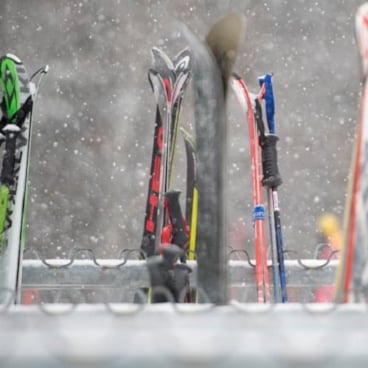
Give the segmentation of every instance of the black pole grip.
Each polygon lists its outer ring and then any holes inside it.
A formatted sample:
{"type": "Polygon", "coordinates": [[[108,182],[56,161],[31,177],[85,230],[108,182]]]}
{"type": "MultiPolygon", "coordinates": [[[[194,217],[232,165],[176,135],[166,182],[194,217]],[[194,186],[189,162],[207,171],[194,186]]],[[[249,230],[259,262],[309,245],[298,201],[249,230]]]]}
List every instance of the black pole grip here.
{"type": "Polygon", "coordinates": [[[12,132],[7,134],[5,146],[5,150],[2,167],[0,179],[2,184],[9,187],[15,182],[14,175],[15,162],[16,158],[15,156],[16,148],[16,134],[12,132]]]}
{"type": "Polygon", "coordinates": [[[15,122],[10,121],[14,118],[10,119],[1,119],[1,125],[6,124],[1,127],[2,132],[5,136],[5,152],[3,158],[3,163],[0,178],[2,184],[9,187],[13,184],[15,180],[14,175],[16,156],[16,145],[17,137],[20,136],[21,128],[27,116],[32,110],[33,104],[32,96],[29,96],[20,108],[15,114],[15,122]]]}
{"type": "Polygon", "coordinates": [[[187,300],[181,300],[181,296],[188,298],[189,294],[183,295],[183,291],[189,289],[189,274],[193,271],[190,267],[184,264],[177,263],[177,261],[182,255],[184,251],[176,245],[168,244],[163,248],[162,257],[152,257],[148,259],[147,264],[152,292],[152,297],[151,302],[154,303],[170,302],[170,295],[173,301],[178,302],[182,302],[187,300]]]}
{"type": "Polygon", "coordinates": [[[262,182],[263,186],[274,189],[282,184],[282,179],[279,172],[278,164],[278,160],[277,149],[276,144],[279,139],[275,134],[270,134],[265,136],[260,139],[260,143],[262,154],[262,159],[263,177],[262,182]]]}

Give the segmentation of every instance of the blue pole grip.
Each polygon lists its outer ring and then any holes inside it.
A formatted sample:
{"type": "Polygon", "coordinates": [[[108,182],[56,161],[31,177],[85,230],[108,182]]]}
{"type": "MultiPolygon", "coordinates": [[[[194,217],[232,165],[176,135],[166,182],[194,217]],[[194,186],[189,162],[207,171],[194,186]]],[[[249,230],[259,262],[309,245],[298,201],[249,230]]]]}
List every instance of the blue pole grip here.
{"type": "Polygon", "coordinates": [[[271,134],[275,134],[275,122],[274,118],[275,112],[275,105],[273,92],[272,79],[272,74],[269,73],[259,78],[259,83],[261,87],[265,84],[265,93],[264,97],[265,101],[265,105],[266,115],[269,132],[271,134]]]}

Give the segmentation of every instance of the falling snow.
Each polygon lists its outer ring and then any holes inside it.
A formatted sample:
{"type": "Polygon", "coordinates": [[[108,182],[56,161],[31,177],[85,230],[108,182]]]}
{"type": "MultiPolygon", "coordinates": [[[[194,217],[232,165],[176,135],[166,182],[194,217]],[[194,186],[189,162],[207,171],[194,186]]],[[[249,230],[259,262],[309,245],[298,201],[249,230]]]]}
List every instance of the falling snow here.
{"type": "MultiPolygon", "coordinates": [[[[353,31],[353,15],[361,0],[342,1],[271,0],[266,2],[237,0],[230,1],[214,0],[159,1],[111,0],[108,6],[99,0],[54,2],[46,0],[32,1],[2,0],[0,6],[2,53],[10,52],[19,56],[31,72],[47,62],[50,72],[42,87],[35,113],[31,160],[28,246],[37,247],[47,256],[67,254],[72,246],[94,248],[98,257],[115,257],[118,249],[139,247],[144,215],[154,123],[154,99],[146,76],[151,62],[150,48],[157,45],[173,56],[186,45],[180,31],[180,22],[184,22],[199,35],[203,35],[216,20],[228,11],[236,10],[244,14],[247,22],[246,33],[236,67],[253,91],[257,91],[257,76],[273,71],[276,102],[276,120],[279,143],[280,169],[284,182],[279,191],[285,247],[309,256],[314,252],[316,224],[318,218],[325,210],[342,217],[346,184],[356,122],[359,87],[359,67],[353,31]]],[[[227,177],[229,228],[241,217],[246,239],[251,239],[251,183],[246,124],[234,98],[230,95],[228,120],[231,145],[227,177]]],[[[182,143],[179,139],[174,181],[177,188],[185,191],[185,157],[182,143]]],[[[189,91],[182,110],[182,124],[192,131],[194,123],[191,95],[189,91]]]]}

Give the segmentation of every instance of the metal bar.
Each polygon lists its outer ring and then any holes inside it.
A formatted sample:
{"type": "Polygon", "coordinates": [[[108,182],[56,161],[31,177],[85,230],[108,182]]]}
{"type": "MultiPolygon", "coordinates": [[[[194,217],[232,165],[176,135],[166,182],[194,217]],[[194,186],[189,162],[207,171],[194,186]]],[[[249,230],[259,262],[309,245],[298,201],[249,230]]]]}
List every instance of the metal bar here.
{"type": "MultiPolygon", "coordinates": [[[[129,260],[122,265],[120,260],[92,260],[88,259],[82,260],[77,259],[70,263],[66,260],[31,260],[25,259],[23,263],[22,289],[40,288],[38,289],[86,287],[90,286],[104,288],[136,288],[149,287],[149,279],[145,261],[129,260]]],[[[327,263],[323,260],[308,260],[285,260],[289,287],[320,287],[324,285],[332,285],[338,260],[331,260],[327,263]]],[[[229,267],[230,285],[241,285],[254,288],[255,283],[253,261],[229,260],[229,267]]],[[[197,268],[197,261],[188,261],[188,265],[194,270],[191,276],[191,284],[196,286],[197,268]]]]}

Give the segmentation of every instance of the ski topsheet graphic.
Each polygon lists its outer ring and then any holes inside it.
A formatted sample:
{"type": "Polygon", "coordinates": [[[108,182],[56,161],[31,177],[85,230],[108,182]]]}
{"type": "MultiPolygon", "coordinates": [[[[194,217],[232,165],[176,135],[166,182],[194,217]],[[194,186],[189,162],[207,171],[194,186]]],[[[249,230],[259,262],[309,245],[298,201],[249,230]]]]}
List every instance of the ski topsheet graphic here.
{"type": "Polygon", "coordinates": [[[362,90],[360,102],[360,113],[350,172],[348,192],[345,208],[344,225],[344,240],[340,263],[337,272],[335,286],[335,302],[344,303],[351,301],[360,301],[362,294],[362,290],[368,286],[367,252],[368,226],[368,85],[367,81],[368,69],[368,2],[359,8],[357,12],[355,22],[357,43],[361,59],[362,73],[362,90]]]}
{"type": "Polygon", "coordinates": [[[41,68],[29,78],[26,70],[20,59],[13,55],[8,54],[0,59],[0,88],[2,96],[1,108],[2,116],[0,123],[0,142],[3,148],[2,162],[0,176],[0,286],[10,292],[13,299],[19,298],[19,286],[21,275],[21,264],[25,238],[27,197],[27,183],[30,147],[32,115],[32,110],[38,87],[33,80],[41,80],[40,76],[47,72],[48,67],[41,68]]]}
{"type": "Polygon", "coordinates": [[[243,18],[237,14],[230,14],[218,21],[210,30],[204,43],[200,40],[188,29],[183,26],[185,36],[189,43],[193,58],[193,81],[197,159],[198,215],[196,251],[198,266],[198,284],[212,303],[225,304],[228,298],[227,285],[227,250],[225,222],[226,215],[224,198],[225,170],[227,144],[226,127],[226,109],[225,109],[228,81],[244,31],[243,18]]]}

